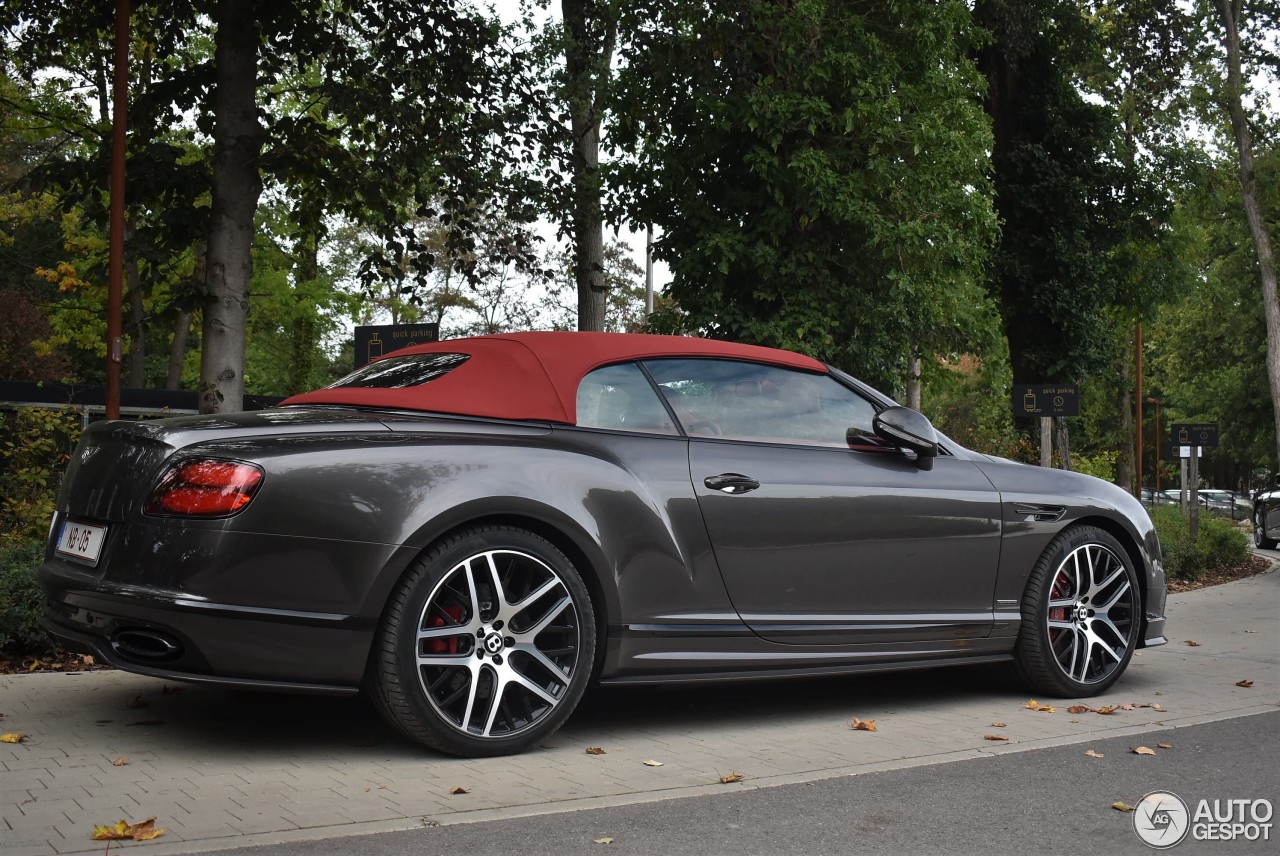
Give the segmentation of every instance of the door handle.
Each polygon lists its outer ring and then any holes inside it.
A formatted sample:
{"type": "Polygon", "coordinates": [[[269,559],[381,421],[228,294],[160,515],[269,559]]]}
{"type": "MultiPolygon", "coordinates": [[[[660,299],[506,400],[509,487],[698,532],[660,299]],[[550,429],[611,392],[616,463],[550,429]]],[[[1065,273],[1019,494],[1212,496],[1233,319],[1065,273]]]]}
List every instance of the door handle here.
{"type": "Polygon", "coordinates": [[[750,477],[736,473],[724,473],[719,475],[709,476],[704,479],[704,484],[707,488],[720,491],[729,494],[737,494],[749,492],[760,487],[760,482],[750,477]]]}

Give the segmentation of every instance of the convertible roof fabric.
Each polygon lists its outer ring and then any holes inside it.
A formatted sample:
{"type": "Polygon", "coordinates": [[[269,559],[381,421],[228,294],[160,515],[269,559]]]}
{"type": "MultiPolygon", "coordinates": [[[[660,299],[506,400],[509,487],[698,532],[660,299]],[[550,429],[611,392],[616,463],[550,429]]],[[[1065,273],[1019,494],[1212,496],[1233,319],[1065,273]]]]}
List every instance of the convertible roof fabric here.
{"type": "Polygon", "coordinates": [[[641,359],[669,357],[695,357],[746,360],[826,373],[825,365],[813,358],[782,350],[689,337],[610,333],[562,332],[528,332],[448,340],[403,348],[381,358],[386,359],[413,353],[464,353],[472,358],[441,377],[421,385],[398,388],[328,388],[289,397],[281,405],[336,404],[412,410],[519,420],[534,420],[573,424],[576,419],[576,396],[580,379],[592,370],[605,365],[641,359]]]}

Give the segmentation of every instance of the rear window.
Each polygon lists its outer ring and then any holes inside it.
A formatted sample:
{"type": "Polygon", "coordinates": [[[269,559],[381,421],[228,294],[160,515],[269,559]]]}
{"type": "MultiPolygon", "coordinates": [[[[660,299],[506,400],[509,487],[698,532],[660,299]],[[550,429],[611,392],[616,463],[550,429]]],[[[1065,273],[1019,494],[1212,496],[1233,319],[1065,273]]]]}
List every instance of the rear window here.
{"type": "Polygon", "coordinates": [[[444,376],[470,359],[469,355],[458,353],[443,353],[434,352],[399,355],[393,355],[369,364],[342,378],[325,388],[331,389],[346,388],[399,388],[423,385],[444,376]]]}

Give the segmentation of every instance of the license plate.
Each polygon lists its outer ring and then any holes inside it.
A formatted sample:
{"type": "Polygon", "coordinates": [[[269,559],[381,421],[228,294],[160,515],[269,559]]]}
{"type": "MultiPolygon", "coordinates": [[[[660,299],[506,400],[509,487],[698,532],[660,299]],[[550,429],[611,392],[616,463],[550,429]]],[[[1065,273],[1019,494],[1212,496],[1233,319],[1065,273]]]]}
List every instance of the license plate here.
{"type": "Polygon", "coordinates": [[[55,549],[58,554],[69,556],[96,565],[107,533],[107,528],[68,521],[64,523],[55,549]]]}

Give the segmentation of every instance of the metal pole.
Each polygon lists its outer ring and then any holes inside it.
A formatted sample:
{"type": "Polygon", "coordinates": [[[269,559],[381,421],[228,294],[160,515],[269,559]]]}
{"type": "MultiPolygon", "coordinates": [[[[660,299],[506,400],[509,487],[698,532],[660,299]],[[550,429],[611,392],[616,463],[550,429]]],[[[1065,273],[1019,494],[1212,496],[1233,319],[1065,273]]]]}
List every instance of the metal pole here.
{"type": "Polygon", "coordinates": [[[110,192],[109,285],[107,308],[107,350],[105,395],[106,419],[118,419],[120,415],[120,374],[122,355],[122,306],[123,284],[127,98],[128,92],[129,12],[128,0],[116,0],[115,23],[115,41],[112,120],[113,125],[110,192]]]}
{"type": "Polygon", "coordinates": [[[646,255],[645,306],[646,315],[652,314],[654,307],[652,246],[653,238],[653,228],[651,224],[647,227],[646,240],[646,255]]]}

